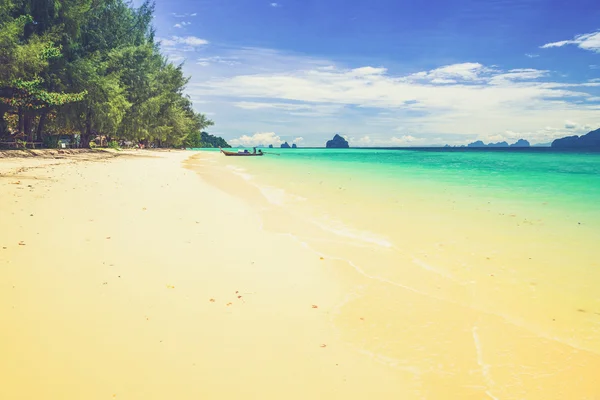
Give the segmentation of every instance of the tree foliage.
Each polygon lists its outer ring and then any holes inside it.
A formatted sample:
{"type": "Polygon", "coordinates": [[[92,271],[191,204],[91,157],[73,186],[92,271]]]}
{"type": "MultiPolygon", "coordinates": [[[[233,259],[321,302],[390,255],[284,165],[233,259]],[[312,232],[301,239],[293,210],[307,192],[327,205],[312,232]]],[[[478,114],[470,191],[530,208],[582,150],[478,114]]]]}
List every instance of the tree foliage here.
{"type": "Polygon", "coordinates": [[[150,143],[160,146],[180,146],[199,138],[208,143],[217,143],[212,139],[203,138],[202,130],[214,123],[193,110],[191,100],[183,93],[188,80],[183,74],[181,65],[173,65],[161,54],[159,45],[155,42],[152,24],[154,4],[147,0],[137,9],[125,0],[0,0],[0,112],[0,137],[18,133],[42,141],[49,134],[66,133],[79,134],[84,146],[96,135],[104,135],[112,140],[120,139],[150,143]]]}
{"type": "Polygon", "coordinates": [[[223,138],[208,134],[207,132],[194,132],[187,137],[185,143],[186,147],[191,148],[219,148],[217,147],[227,148],[231,147],[223,138]]]}

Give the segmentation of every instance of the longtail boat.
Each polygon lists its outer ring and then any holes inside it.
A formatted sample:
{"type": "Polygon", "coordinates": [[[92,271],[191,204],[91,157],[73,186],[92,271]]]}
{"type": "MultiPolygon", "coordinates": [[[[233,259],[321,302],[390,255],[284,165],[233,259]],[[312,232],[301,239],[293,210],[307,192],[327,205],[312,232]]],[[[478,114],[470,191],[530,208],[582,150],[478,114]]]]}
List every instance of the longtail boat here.
{"type": "Polygon", "coordinates": [[[252,153],[248,152],[246,153],[240,152],[236,152],[226,151],[219,147],[220,151],[226,156],[263,156],[263,155],[262,151],[261,151],[257,153],[252,153]]]}

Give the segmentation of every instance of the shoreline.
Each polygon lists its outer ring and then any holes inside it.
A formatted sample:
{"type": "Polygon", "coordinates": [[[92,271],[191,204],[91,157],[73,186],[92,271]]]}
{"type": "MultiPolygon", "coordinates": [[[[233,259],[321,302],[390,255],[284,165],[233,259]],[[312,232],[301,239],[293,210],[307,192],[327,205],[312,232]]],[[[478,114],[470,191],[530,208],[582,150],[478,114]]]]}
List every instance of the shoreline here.
{"type": "MultiPolygon", "coordinates": [[[[362,343],[358,350],[370,354],[377,354],[376,348],[384,348],[378,355],[398,365],[400,360],[410,359],[417,364],[431,356],[427,352],[419,356],[399,343],[393,335],[413,331],[405,340],[421,342],[428,347],[452,338],[448,348],[431,351],[439,356],[447,353],[455,363],[476,348],[478,355],[470,359],[476,364],[463,367],[465,371],[480,368],[481,348],[485,346],[488,369],[509,362],[512,368],[495,374],[500,398],[512,396],[501,387],[518,385],[515,380],[532,371],[547,377],[544,381],[545,390],[537,390],[521,381],[523,397],[530,398],[550,398],[565,388],[565,383],[578,376],[582,397],[599,391],[592,378],[594,371],[600,367],[600,355],[593,335],[595,314],[591,315],[597,305],[588,296],[584,302],[549,292],[542,275],[544,264],[558,255],[569,258],[575,254],[554,251],[532,263],[513,257],[509,251],[502,252],[477,248],[492,242],[472,241],[487,230],[486,225],[491,223],[498,232],[492,236],[486,235],[482,239],[496,240],[514,230],[518,237],[526,237],[528,232],[550,240],[554,235],[552,222],[542,230],[542,224],[516,230],[520,223],[510,218],[497,217],[481,219],[481,232],[468,234],[474,238],[466,243],[451,241],[441,233],[461,235],[465,220],[455,216],[435,225],[436,229],[413,231],[417,226],[430,226],[407,214],[383,227],[398,234],[391,242],[370,239],[365,243],[356,242],[345,232],[353,226],[334,228],[314,223],[315,212],[333,212],[344,198],[329,198],[325,188],[309,192],[296,185],[303,178],[293,170],[281,168],[277,171],[280,180],[264,180],[262,166],[225,159],[206,153],[197,167],[208,181],[232,194],[251,202],[266,222],[266,229],[282,234],[293,229],[298,241],[309,240],[305,247],[311,247],[326,259],[339,259],[340,281],[357,282],[367,288],[349,304],[335,323],[348,343],[362,343]],[[376,316],[379,326],[392,326],[389,332],[356,327],[356,309],[367,310],[376,316]],[[574,363],[587,367],[570,371],[575,375],[559,377],[560,365],[574,363]],[[456,258],[465,258],[471,267],[436,268],[456,258]],[[406,243],[437,245],[418,256],[406,243]],[[393,321],[403,318],[409,326],[438,326],[439,332],[408,328],[393,321]],[[305,203],[307,198],[326,199],[319,209],[305,203]],[[525,276],[513,277],[516,266],[523,267],[525,276]],[[501,353],[509,351],[514,360],[507,361],[501,353]],[[405,310],[404,304],[414,305],[418,311],[405,310]],[[469,247],[482,254],[468,256],[469,247]],[[355,272],[368,281],[350,276],[355,272]],[[495,343],[491,350],[488,343],[495,343]]],[[[417,192],[414,202],[407,202],[402,206],[417,212],[423,209],[417,192]]],[[[448,382],[430,389],[442,396],[445,390],[456,387],[457,383],[448,382]]],[[[352,215],[336,213],[339,221],[358,221],[352,215]]],[[[377,235],[382,231],[368,228],[356,232],[377,235]]],[[[315,170],[307,169],[302,176],[309,180],[315,170]]],[[[453,205],[445,216],[452,217],[457,211],[453,205]]],[[[499,247],[511,248],[512,244],[504,239],[499,247]]],[[[464,386],[475,386],[485,384],[481,382],[465,382],[464,386]]],[[[471,396],[465,392],[456,392],[455,398],[471,396]]],[[[347,189],[345,180],[334,185],[347,189]]],[[[569,269],[561,268],[557,273],[570,274],[569,269]]],[[[367,201],[362,206],[370,210],[373,205],[367,201]]],[[[458,374],[452,380],[459,382],[458,374]]],[[[526,256],[528,252],[516,251],[526,256]]],[[[577,397],[574,391],[568,394],[577,397]]]]}
{"type": "Polygon", "coordinates": [[[0,325],[12,327],[0,343],[0,371],[9,383],[0,387],[1,398],[97,399],[116,398],[166,399],[229,398],[389,398],[517,398],[540,399],[584,398],[600,394],[594,375],[600,367],[600,356],[535,334],[475,308],[483,305],[472,303],[478,285],[451,279],[414,262],[410,253],[393,241],[390,248],[375,240],[364,242],[314,224],[305,199],[295,198],[288,204],[279,187],[261,190],[246,172],[226,167],[230,163],[218,154],[185,152],[146,152],[94,161],[55,160],[19,159],[22,170],[8,176],[1,174],[16,163],[0,159],[0,207],[6,211],[0,236],[0,325]]]}

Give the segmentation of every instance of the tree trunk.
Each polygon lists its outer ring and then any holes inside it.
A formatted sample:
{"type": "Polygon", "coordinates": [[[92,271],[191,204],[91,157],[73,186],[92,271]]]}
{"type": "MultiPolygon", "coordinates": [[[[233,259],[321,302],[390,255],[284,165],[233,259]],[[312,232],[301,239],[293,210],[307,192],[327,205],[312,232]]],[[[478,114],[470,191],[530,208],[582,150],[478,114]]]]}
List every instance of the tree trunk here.
{"type": "Polygon", "coordinates": [[[8,128],[8,124],[5,119],[5,113],[9,111],[9,107],[4,104],[5,103],[0,103],[0,137],[4,136],[8,136],[9,133],[8,128]]]}
{"type": "Polygon", "coordinates": [[[86,116],[85,132],[81,137],[81,147],[83,148],[87,148],[89,147],[90,139],[92,132],[92,113],[91,109],[88,109],[86,116]]]}
{"type": "Polygon", "coordinates": [[[25,113],[24,114],[24,132],[26,136],[26,140],[30,142],[33,141],[33,125],[33,116],[31,113],[27,112],[25,113]]]}
{"type": "Polygon", "coordinates": [[[43,142],[43,131],[47,116],[48,112],[49,111],[45,109],[40,116],[37,128],[36,135],[36,140],[40,142],[43,142]]]}
{"type": "Polygon", "coordinates": [[[20,134],[24,132],[24,113],[22,108],[19,108],[18,113],[18,126],[17,130],[19,134],[20,134]]]}

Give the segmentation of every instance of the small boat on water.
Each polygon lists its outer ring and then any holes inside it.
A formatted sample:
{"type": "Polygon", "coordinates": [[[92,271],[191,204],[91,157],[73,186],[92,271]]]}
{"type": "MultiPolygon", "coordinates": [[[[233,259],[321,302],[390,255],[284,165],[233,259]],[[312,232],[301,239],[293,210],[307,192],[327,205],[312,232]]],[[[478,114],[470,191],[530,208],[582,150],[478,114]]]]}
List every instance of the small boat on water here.
{"type": "Polygon", "coordinates": [[[246,150],[243,152],[238,152],[226,151],[219,147],[220,151],[226,156],[263,156],[264,153],[260,150],[256,153],[251,153],[246,150]]]}

